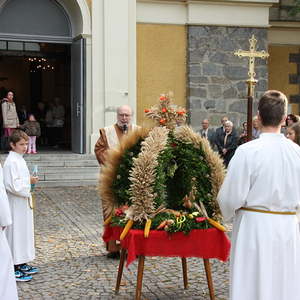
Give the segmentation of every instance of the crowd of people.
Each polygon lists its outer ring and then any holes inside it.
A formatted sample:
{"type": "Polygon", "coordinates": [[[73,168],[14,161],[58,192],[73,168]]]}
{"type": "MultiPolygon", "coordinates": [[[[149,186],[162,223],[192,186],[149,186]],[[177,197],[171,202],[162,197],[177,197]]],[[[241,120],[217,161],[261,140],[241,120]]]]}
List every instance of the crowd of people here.
{"type": "MultiPolygon", "coordinates": [[[[224,161],[224,165],[227,167],[237,148],[241,145],[247,142],[247,122],[243,122],[241,128],[235,128],[233,122],[229,120],[227,116],[223,116],[221,120],[221,126],[216,129],[216,130],[210,127],[209,119],[204,119],[202,122],[202,128],[198,132],[202,137],[207,138],[212,148],[220,154],[224,161]]],[[[292,114],[288,114],[285,122],[281,126],[281,132],[288,138],[300,145],[300,117],[296,115],[292,114]]],[[[252,139],[256,139],[260,136],[261,130],[261,125],[259,121],[257,116],[254,116],[252,123],[252,139]]]]}
{"type": "MultiPolygon", "coordinates": [[[[209,141],[212,148],[219,153],[228,169],[224,182],[218,195],[218,200],[224,219],[233,223],[232,242],[230,265],[230,300],[292,300],[298,300],[300,293],[298,281],[300,274],[300,238],[299,227],[296,212],[300,207],[300,189],[297,181],[300,175],[300,128],[299,117],[291,114],[287,115],[287,98],[282,92],[272,90],[265,93],[259,101],[257,116],[253,120],[252,141],[247,142],[247,122],[243,123],[240,129],[235,128],[233,123],[225,115],[221,120],[221,126],[215,130],[209,126],[209,119],[202,120],[202,127],[198,133],[209,141]]],[[[121,137],[133,128],[131,121],[132,111],[129,106],[117,108],[117,124],[100,129],[100,136],[95,146],[95,153],[100,164],[105,164],[107,150],[118,145],[121,137]]],[[[110,241],[107,246],[109,259],[119,257],[119,245],[114,241],[110,241]]],[[[107,212],[103,211],[104,219],[108,217],[107,212]]]]}
{"type": "Polygon", "coordinates": [[[38,144],[40,145],[53,147],[57,149],[63,138],[63,128],[65,124],[65,108],[61,103],[60,98],[55,97],[53,101],[46,104],[42,101],[37,103],[36,107],[32,110],[28,109],[25,105],[21,105],[19,110],[14,100],[14,92],[10,90],[6,92],[5,96],[1,101],[1,109],[2,113],[0,115],[2,128],[2,150],[7,151],[9,147],[8,142],[8,138],[11,134],[13,130],[18,128],[26,132],[29,137],[29,145],[27,153],[37,154],[37,139],[39,138],[38,144]]]}
{"type": "MultiPolygon", "coordinates": [[[[278,91],[267,91],[261,98],[258,105],[258,114],[253,121],[253,140],[246,143],[247,127],[245,122],[241,129],[236,129],[231,121],[225,115],[221,120],[221,126],[215,130],[209,127],[209,120],[202,120],[202,129],[198,132],[203,138],[207,138],[212,147],[220,153],[228,170],[224,181],[217,197],[224,219],[233,222],[232,243],[230,265],[230,300],[298,300],[300,293],[298,281],[300,274],[300,233],[296,212],[300,205],[300,191],[298,180],[300,173],[300,124],[298,116],[290,114],[286,117],[287,105],[286,96],[278,91]]],[[[32,118],[20,124],[13,101],[13,95],[9,95],[2,108],[7,108],[4,114],[9,122],[4,121],[4,131],[7,136],[11,150],[3,165],[3,171],[0,165],[0,255],[1,259],[0,282],[0,299],[18,300],[16,281],[30,281],[33,274],[38,273],[38,269],[29,264],[35,258],[34,235],[31,186],[37,183],[38,177],[31,176],[23,156],[27,151],[30,138],[24,130],[27,122],[37,122],[32,118]]],[[[116,147],[124,135],[139,127],[131,123],[132,109],[125,104],[117,109],[117,120],[116,124],[100,129],[100,135],[95,147],[95,153],[100,164],[105,164],[108,149],[116,147]]],[[[107,243],[108,257],[116,259],[119,255],[120,245],[115,241],[107,243]]],[[[107,218],[107,212],[103,211],[104,219],[107,218]]]]}

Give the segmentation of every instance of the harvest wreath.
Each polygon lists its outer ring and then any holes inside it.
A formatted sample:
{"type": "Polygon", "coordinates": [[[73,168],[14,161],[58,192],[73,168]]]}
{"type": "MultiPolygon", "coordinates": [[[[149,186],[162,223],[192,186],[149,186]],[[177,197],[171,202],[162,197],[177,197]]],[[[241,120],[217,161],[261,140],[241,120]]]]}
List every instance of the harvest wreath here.
{"type": "Polygon", "coordinates": [[[214,226],[221,230],[226,230],[221,224],[222,218],[216,198],[224,177],[224,168],[221,159],[210,147],[208,141],[197,134],[187,126],[176,126],[185,122],[186,112],[172,103],[170,95],[161,95],[159,104],[145,111],[147,116],[155,120],[158,126],[151,129],[137,129],[122,140],[119,147],[108,152],[106,163],[101,172],[100,183],[100,193],[103,205],[105,224],[124,227],[120,239],[124,238],[130,228],[144,229],[144,236],[148,237],[150,229],[164,230],[168,232],[176,232],[181,231],[188,234],[192,229],[204,229],[214,226]]]}

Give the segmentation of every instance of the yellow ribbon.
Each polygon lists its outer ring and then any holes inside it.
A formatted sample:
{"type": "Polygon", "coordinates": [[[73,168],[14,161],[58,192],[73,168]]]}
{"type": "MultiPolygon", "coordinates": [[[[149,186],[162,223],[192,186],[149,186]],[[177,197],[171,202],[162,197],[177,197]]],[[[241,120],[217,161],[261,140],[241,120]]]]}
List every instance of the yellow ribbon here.
{"type": "Polygon", "coordinates": [[[177,217],[176,220],[176,225],[180,227],[177,227],[180,229],[182,225],[185,221],[186,220],[186,216],[184,214],[183,216],[177,217]]]}

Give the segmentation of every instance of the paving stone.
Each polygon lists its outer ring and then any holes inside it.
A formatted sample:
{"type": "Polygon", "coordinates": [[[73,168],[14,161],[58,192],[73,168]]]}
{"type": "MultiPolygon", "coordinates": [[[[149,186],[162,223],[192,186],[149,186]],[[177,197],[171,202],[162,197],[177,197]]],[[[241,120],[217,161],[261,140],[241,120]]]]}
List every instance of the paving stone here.
{"type": "MultiPolygon", "coordinates": [[[[106,252],[101,236],[103,231],[102,223],[101,206],[96,187],[61,187],[57,188],[50,188],[36,189],[35,227],[36,249],[37,256],[33,264],[40,269],[40,273],[36,274],[31,282],[25,283],[18,282],[19,300],[59,299],[74,300],[90,299],[95,300],[129,300],[134,299],[136,278],[137,262],[124,269],[119,295],[114,294],[118,265],[118,261],[105,258],[106,252]]],[[[189,290],[183,290],[181,263],[179,258],[169,258],[147,257],[145,263],[142,300],[207,300],[209,297],[203,263],[201,259],[193,258],[187,259],[188,265],[189,290]]],[[[223,263],[216,260],[211,260],[216,300],[223,300],[228,299],[228,263],[223,263]]]]}

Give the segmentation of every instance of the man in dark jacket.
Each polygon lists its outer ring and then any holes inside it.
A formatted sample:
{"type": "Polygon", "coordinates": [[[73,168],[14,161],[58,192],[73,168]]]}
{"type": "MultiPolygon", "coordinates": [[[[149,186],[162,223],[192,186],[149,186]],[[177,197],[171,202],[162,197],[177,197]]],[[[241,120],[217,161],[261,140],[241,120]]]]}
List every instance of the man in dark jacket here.
{"type": "Polygon", "coordinates": [[[202,122],[202,129],[198,132],[201,136],[202,137],[206,138],[209,142],[211,147],[214,148],[215,142],[215,133],[214,129],[210,128],[209,127],[209,121],[208,119],[204,119],[202,122]]]}

